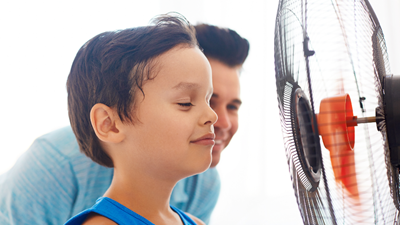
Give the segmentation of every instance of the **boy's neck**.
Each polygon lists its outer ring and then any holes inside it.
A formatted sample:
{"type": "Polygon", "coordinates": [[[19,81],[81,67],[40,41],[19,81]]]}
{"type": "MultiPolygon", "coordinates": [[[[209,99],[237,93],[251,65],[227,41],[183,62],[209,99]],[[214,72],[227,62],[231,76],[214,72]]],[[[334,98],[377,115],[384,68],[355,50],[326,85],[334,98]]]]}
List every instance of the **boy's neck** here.
{"type": "Polygon", "coordinates": [[[112,182],[109,188],[104,195],[116,201],[147,219],[153,223],[158,224],[174,224],[172,223],[164,223],[168,220],[173,221],[177,219],[180,221],[179,217],[170,207],[169,203],[171,194],[174,187],[177,182],[169,180],[161,180],[161,179],[137,173],[125,173],[126,170],[119,170],[115,168],[112,182]]]}

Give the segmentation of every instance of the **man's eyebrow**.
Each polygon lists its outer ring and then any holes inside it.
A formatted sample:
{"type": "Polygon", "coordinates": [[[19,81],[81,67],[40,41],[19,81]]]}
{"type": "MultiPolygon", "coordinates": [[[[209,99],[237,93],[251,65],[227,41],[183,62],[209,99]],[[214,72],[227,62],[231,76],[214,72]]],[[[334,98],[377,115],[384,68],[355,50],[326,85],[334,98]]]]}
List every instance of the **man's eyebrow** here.
{"type": "Polygon", "coordinates": [[[234,99],[232,102],[236,103],[240,105],[242,104],[242,101],[239,99],[234,99]]]}
{"type": "Polygon", "coordinates": [[[174,86],[173,89],[181,89],[179,90],[186,89],[193,89],[199,87],[199,84],[195,83],[185,82],[180,82],[180,83],[174,86]]]}
{"type": "MultiPolygon", "coordinates": [[[[232,100],[232,103],[235,103],[241,105],[242,103],[243,102],[239,99],[236,99],[232,100]]],[[[213,97],[218,98],[219,97],[218,94],[213,93],[212,96],[213,97]]]]}

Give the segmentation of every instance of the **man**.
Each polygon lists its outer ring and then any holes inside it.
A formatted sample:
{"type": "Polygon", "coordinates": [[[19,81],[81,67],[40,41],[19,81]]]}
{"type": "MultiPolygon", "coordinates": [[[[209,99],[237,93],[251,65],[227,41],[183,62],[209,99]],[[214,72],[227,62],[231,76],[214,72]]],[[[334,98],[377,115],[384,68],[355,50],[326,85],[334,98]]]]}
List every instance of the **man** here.
{"type": "MultiPolygon", "coordinates": [[[[0,176],[0,224],[62,224],[85,208],[89,208],[98,197],[102,196],[109,186],[113,175],[113,169],[101,166],[95,163],[79,151],[78,144],[70,127],[66,127],[38,138],[10,171],[0,176]]],[[[171,205],[191,214],[208,223],[219,196],[220,184],[218,173],[215,167],[219,162],[221,152],[229,143],[238,128],[238,110],[241,103],[240,99],[239,74],[241,67],[247,57],[249,49],[249,44],[247,40],[242,38],[234,31],[203,24],[195,26],[199,44],[210,63],[212,70],[214,92],[210,104],[219,117],[214,126],[216,136],[213,150],[211,168],[205,172],[182,180],[176,185],[171,196],[171,205]]]]}

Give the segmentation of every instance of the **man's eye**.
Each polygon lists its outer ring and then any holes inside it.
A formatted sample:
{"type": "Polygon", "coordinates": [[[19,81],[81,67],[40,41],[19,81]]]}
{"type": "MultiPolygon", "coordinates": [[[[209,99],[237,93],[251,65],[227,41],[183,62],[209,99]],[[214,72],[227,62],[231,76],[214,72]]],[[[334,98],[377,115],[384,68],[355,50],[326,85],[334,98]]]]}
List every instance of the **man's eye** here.
{"type": "Polygon", "coordinates": [[[183,107],[187,107],[194,106],[193,104],[189,102],[190,103],[179,103],[177,104],[183,107]]]}
{"type": "Polygon", "coordinates": [[[226,107],[230,110],[238,110],[239,108],[235,105],[229,105],[226,107]]]}
{"type": "Polygon", "coordinates": [[[215,106],[215,105],[214,101],[210,100],[209,102],[209,106],[212,108],[216,107],[215,106]]]}

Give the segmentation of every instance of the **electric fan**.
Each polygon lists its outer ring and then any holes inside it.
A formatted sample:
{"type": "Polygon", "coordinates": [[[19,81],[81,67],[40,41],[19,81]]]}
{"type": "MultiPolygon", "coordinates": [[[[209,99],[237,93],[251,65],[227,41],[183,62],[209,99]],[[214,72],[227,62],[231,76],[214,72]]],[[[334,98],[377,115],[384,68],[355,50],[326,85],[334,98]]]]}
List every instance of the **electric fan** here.
{"type": "Polygon", "coordinates": [[[397,224],[400,206],[399,186],[400,144],[400,78],[391,75],[383,33],[376,16],[368,0],[280,0],[276,19],[275,36],[275,67],[278,103],[285,149],[288,165],[297,202],[304,224],[397,224]]]}

